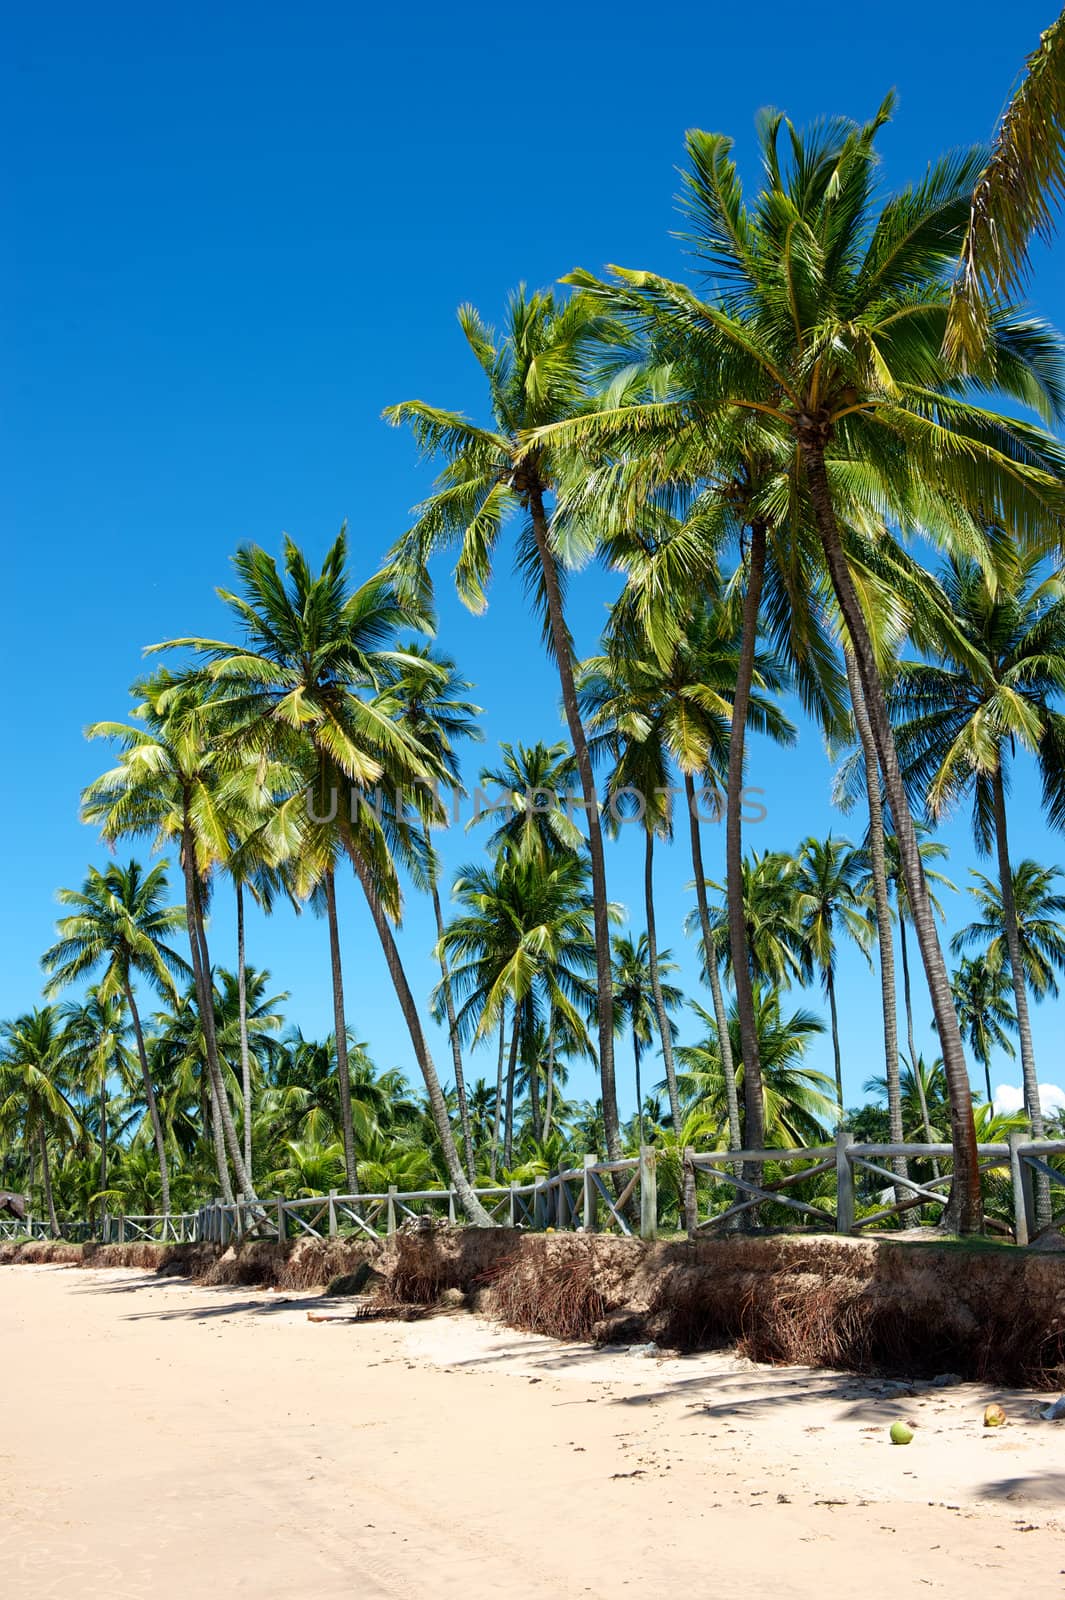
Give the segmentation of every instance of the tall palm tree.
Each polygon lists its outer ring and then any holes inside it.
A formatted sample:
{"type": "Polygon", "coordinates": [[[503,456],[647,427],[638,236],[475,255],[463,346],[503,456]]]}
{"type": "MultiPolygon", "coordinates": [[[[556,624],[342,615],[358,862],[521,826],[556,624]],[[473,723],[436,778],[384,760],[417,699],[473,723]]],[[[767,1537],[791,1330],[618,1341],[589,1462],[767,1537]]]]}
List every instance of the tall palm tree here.
{"type": "Polygon", "coordinates": [[[428,561],[437,550],[459,543],[455,578],[460,596],[473,610],[483,610],[495,547],[504,522],[516,514],[521,520],[516,561],[530,584],[543,624],[544,638],[559,673],[564,711],[582,789],[594,900],[599,1063],[608,1149],[615,1160],[620,1150],[613,1058],[610,927],[602,832],[592,763],[578,704],[573,644],[564,609],[563,557],[591,537],[575,517],[562,519],[553,503],[563,465],[556,447],[528,442],[529,431],[573,417],[586,404],[589,355],[613,328],[593,302],[579,294],[561,303],[549,292],[526,293],[523,287],[509,300],[506,331],[500,339],[470,305],[458,312],[463,332],[488,382],[491,426],[480,428],[461,414],[411,400],[388,408],[384,416],[395,425],[408,424],[425,455],[447,461],[433,492],[393,553],[398,568],[417,584],[428,584],[428,561]]]}
{"type": "Polygon", "coordinates": [[[1051,237],[1055,207],[1065,192],[1065,11],[1042,33],[1038,47],[1027,59],[1025,72],[998,124],[990,157],[976,178],[947,331],[946,351],[951,360],[978,361],[987,336],[988,304],[1021,288],[1027,275],[1029,246],[1033,236],[1051,237]]]}
{"type": "Polygon", "coordinates": [[[175,978],[187,976],[190,968],[167,941],[188,925],[184,911],[167,904],[167,864],[162,861],[147,872],[134,860],[126,868],[114,863],[102,872],[92,866],[80,890],[61,889],[58,894],[60,904],[71,909],[56,925],[57,940],[43,955],[42,964],[50,976],[46,991],[53,995],[91,971],[104,970],[98,986],[98,997],[105,1005],[119,995],[129,1012],[159,1167],[163,1214],[170,1215],[170,1188],[166,1143],[149,1066],[134,984],[139,976],[166,997],[175,994],[175,978]]]}
{"type": "Polygon", "coordinates": [[[1065,973],[1065,895],[1056,887],[1064,875],[1059,867],[1046,868],[1030,859],[1023,859],[1012,872],[1009,899],[1013,913],[1007,912],[1007,897],[1003,895],[1000,884],[975,871],[969,892],[977,902],[978,918],[957,932],[952,941],[953,952],[976,949],[984,963],[1004,970],[1013,980],[1012,963],[1016,959],[1025,988],[1038,1002],[1047,997],[1058,999],[1057,975],[1065,973]],[[1016,928],[1016,957],[1012,956],[1008,930],[1011,916],[1016,928]]]}
{"type": "MultiPolygon", "coordinates": [[[[399,631],[428,622],[415,606],[401,602],[390,583],[380,575],[352,590],[347,575],[347,530],[342,528],[316,577],[294,542],[285,540],[283,574],[275,560],[257,546],[244,546],[233,559],[243,592],[219,591],[244,633],[236,644],[202,637],[181,638],[153,648],[188,647],[199,653],[209,679],[225,692],[228,726],[224,737],[237,750],[267,749],[280,764],[303,768],[307,780],[282,809],[291,835],[311,837],[309,800],[317,793],[319,806],[332,800],[337,841],[348,857],[368,907],[426,1087],[441,1148],[464,1211],[481,1226],[491,1221],[474,1193],[459,1158],[442,1091],[393,930],[401,902],[395,857],[416,861],[406,792],[442,774],[431,751],[419,745],[392,715],[380,692],[405,658],[396,643],[399,631]]],[[[336,1029],[339,1056],[347,1032],[338,1018],[336,1029]]],[[[332,895],[332,874],[325,874],[325,893],[332,895]]],[[[340,1068],[341,1094],[347,1094],[346,1073],[340,1068]]],[[[321,847],[315,846],[315,871],[322,860],[321,847]]]]}
{"type": "MultiPolygon", "coordinates": [[[[453,660],[417,643],[408,643],[403,651],[406,658],[384,693],[417,745],[431,751],[449,786],[456,792],[460,789],[460,775],[455,746],[464,739],[480,740],[483,736],[477,721],[482,709],[462,697],[472,687],[459,673],[453,660]]],[[[474,1181],[475,1159],[462,1058],[446,952],[440,943],[444,933],[444,920],[439,891],[439,872],[429,833],[432,807],[427,804],[423,829],[424,849],[437,933],[437,947],[452,1056],[458,1109],[468,1176],[474,1181]]]]}
{"type": "Polygon", "coordinates": [[[829,1004],[837,1099],[841,1119],[844,1111],[841,1056],[836,993],[837,936],[842,932],[867,954],[873,932],[869,919],[870,904],[861,887],[866,870],[865,854],[844,840],[829,836],[824,840],[811,836],[800,847],[795,878],[796,912],[803,953],[811,969],[817,969],[829,1004]]]}
{"type": "MultiPolygon", "coordinates": [[[[648,450],[691,429],[702,414],[748,413],[769,438],[788,442],[802,470],[795,489],[816,530],[823,564],[857,668],[897,837],[951,1091],[954,1180],[949,1217],[963,1233],[981,1227],[980,1183],[968,1075],[947,969],[928,898],[875,653],[848,549],[849,494],[858,482],[878,485],[882,504],[903,527],[924,524],[934,536],[985,551],[976,518],[989,516],[1021,542],[1041,537],[1048,516],[1065,511],[1062,450],[1044,429],[992,414],[975,403],[976,392],[1008,395],[1052,418],[1060,413],[1063,394],[1058,340],[1043,326],[1004,310],[993,314],[985,353],[960,399],[941,353],[958,244],[982,157],[977,153],[934,164],[922,181],[876,206],[875,137],[891,113],[891,99],[865,127],[835,120],[804,136],[775,114],[761,121],[763,184],[753,205],[745,202],[727,138],[700,132],[689,134],[689,198],[695,250],[715,277],[708,299],[653,273],[617,271],[609,284],[579,272],[568,280],[647,332],[660,363],[672,363],[688,389],[667,406],[628,407],[627,436],[649,433],[648,450]],[[785,125],[789,154],[779,148],[785,125]]],[[[576,443],[617,439],[618,429],[607,413],[591,413],[563,432],[576,443]]]]}
{"type": "Polygon", "coordinates": [[[955,559],[940,578],[953,624],[942,640],[939,662],[902,662],[891,694],[903,771],[935,819],[965,799],[971,800],[973,834],[979,851],[995,850],[1009,974],[1012,979],[1026,1107],[1036,1139],[1044,1135],[1013,884],[1007,820],[1008,759],[1019,746],[1036,755],[1050,817],[1065,825],[1065,716],[1052,708],[1051,700],[1065,690],[1065,589],[1056,577],[1045,578],[1037,555],[1021,553],[1010,573],[991,582],[974,561],[955,559]]]}
{"type": "Polygon", "coordinates": [[[65,1090],[68,1059],[68,1043],[57,1007],[49,1005],[0,1025],[0,1128],[9,1135],[16,1129],[27,1148],[35,1148],[40,1159],[43,1191],[52,1233],[58,1236],[61,1231],[55,1204],[50,1146],[53,1139],[70,1141],[79,1122],[65,1090]]]}
{"type": "Polygon", "coordinates": [[[185,917],[197,1003],[201,1015],[211,1094],[214,1152],[223,1198],[234,1199],[226,1152],[242,1193],[253,1195],[251,1174],[247,1171],[219,1064],[214,1015],[212,970],[207,938],[206,913],[212,874],[230,855],[233,817],[230,795],[238,795],[238,812],[243,811],[241,782],[247,769],[227,772],[212,721],[218,714],[218,702],[200,679],[181,680],[162,670],[134,685],[134,724],[99,722],[88,729],[89,738],[107,738],[120,744],[119,764],[87,787],[81,800],[84,820],[98,824],[108,842],[127,836],[152,836],[157,844],[178,840],[185,896],[185,917]]]}
{"type": "Polygon", "coordinates": [[[974,1058],[984,1070],[988,1106],[993,1104],[990,1064],[993,1050],[998,1048],[1011,1058],[1016,1054],[1009,1034],[1017,1024],[1008,996],[1010,978],[1003,966],[985,958],[976,960],[965,958],[953,974],[953,987],[959,1019],[974,1058]]]}

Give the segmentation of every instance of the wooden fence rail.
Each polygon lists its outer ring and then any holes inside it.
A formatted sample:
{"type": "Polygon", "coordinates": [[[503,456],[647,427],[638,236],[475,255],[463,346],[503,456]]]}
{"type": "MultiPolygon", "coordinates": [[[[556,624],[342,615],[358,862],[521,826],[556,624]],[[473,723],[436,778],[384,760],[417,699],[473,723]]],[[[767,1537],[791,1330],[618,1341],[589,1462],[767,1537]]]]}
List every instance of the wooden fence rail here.
{"type": "MultiPolygon", "coordinates": [[[[946,1204],[950,1173],[919,1182],[889,1165],[894,1160],[950,1160],[949,1143],[858,1143],[843,1129],[832,1144],[788,1149],[684,1151],[684,1165],[695,1177],[699,1210],[692,1233],[700,1237],[764,1206],[779,1206],[814,1228],[852,1235],[904,1216],[915,1208],[946,1204]],[[858,1178],[879,1179],[876,1209],[858,1215],[858,1178]],[[724,1209],[715,1209],[715,1196],[724,1187],[734,1195],[724,1209]],[[813,1196],[794,1192],[812,1179],[818,1186],[813,1196]]],[[[394,1185],[380,1193],[311,1195],[296,1198],[239,1196],[231,1205],[217,1199],[193,1212],[158,1215],[123,1215],[63,1225],[62,1236],[122,1243],[144,1240],[228,1243],[237,1239],[333,1238],[341,1234],[379,1239],[415,1219],[458,1220],[457,1192],[443,1188],[401,1192],[394,1185]]],[[[580,1167],[565,1167],[529,1183],[486,1186],[475,1191],[494,1223],[536,1230],[597,1232],[604,1228],[653,1240],[660,1227],[658,1171],[660,1151],[642,1146],[639,1156],[608,1163],[586,1155],[580,1167]]],[[[991,1216],[989,1226],[1026,1246],[1035,1231],[1034,1174],[1043,1173],[1059,1191],[1065,1190],[1065,1177],[1046,1158],[1065,1155],[1065,1140],[1032,1140],[1022,1131],[1013,1131],[1008,1142],[978,1145],[981,1174],[1004,1171],[1012,1186],[1013,1226],[991,1216]]],[[[25,1221],[0,1217],[0,1239],[48,1238],[48,1223],[28,1215],[25,1221]]]]}

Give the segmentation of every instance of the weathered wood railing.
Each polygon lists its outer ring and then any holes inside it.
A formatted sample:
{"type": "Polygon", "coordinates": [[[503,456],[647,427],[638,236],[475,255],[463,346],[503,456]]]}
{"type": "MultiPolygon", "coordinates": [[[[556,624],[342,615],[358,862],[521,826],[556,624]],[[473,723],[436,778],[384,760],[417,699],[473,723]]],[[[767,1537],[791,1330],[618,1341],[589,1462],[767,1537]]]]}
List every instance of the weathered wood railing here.
{"type": "MultiPolygon", "coordinates": [[[[832,1144],[788,1149],[684,1151],[684,1165],[694,1175],[698,1212],[693,1232],[700,1237],[746,1214],[774,1205],[818,1229],[853,1235],[907,1215],[912,1209],[946,1205],[950,1173],[920,1181],[891,1164],[951,1159],[949,1143],[858,1143],[843,1129],[832,1144]],[[858,1180],[866,1174],[879,1181],[875,1209],[859,1211],[858,1180]],[[716,1198],[725,1188],[735,1197],[721,1209],[716,1198]],[[813,1195],[796,1192],[810,1180],[817,1185],[813,1195]],[[770,1180],[764,1173],[769,1165],[777,1170],[770,1180]]],[[[456,1190],[401,1191],[392,1186],[380,1193],[257,1198],[241,1196],[231,1205],[217,1199],[193,1212],[158,1215],[123,1215],[63,1225],[63,1236],[127,1243],[139,1240],[228,1243],[237,1239],[333,1238],[341,1234],[380,1238],[418,1217],[456,1222],[461,1214],[456,1190]]],[[[588,1154],[582,1163],[530,1181],[486,1186],[475,1191],[494,1224],[538,1230],[616,1231],[651,1239],[659,1232],[658,1150],[644,1146],[639,1155],[608,1163],[588,1154]]],[[[981,1174],[1004,1171],[1012,1186],[1013,1225],[991,1216],[988,1225],[1026,1245],[1036,1232],[1035,1173],[1043,1174],[1058,1191],[1065,1191],[1065,1175],[1050,1165],[1048,1157],[1065,1155],[1065,1140],[1031,1140],[1023,1131],[1013,1131],[1008,1142],[978,1145],[981,1174]]],[[[0,1239],[51,1237],[47,1223],[29,1216],[24,1222],[0,1218],[0,1239]]],[[[1059,1193],[1059,1209],[1065,1209],[1065,1194],[1059,1193]]]]}

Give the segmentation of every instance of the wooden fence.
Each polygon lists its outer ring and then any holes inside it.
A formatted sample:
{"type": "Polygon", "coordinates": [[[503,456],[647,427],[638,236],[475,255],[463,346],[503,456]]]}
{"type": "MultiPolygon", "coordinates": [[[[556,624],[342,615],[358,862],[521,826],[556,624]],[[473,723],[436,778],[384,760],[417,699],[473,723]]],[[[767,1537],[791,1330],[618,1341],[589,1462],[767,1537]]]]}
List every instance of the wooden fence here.
{"type": "MultiPolygon", "coordinates": [[[[950,1160],[950,1144],[855,1143],[848,1131],[839,1132],[833,1144],[811,1147],[684,1153],[684,1168],[694,1176],[697,1207],[691,1234],[702,1237],[770,1204],[784,1209],[812,1229],[853,1235],[906,1217],[915,1208],[946,1205],[950,1173],[919,1182],[909,1175],[908,1163],[950,1160]],[[878,1180],[874,1208],[859,1212],[859,1181],[878,1180]],[[730,1193],[723,1209],[715,1201],[721,1189],[730,1193]],[[813,1195],[796,1192],[810,1182],[819,1190],[813,1195]],[[897,1172],[891,1163],[901,1158],[906,1170],[897,1172]]],[[[461,1212],[456,1190],[401,1191],[392,1185],[383,1193],[347,1195],[336,1192],[292,1199],[241,1196],[231,1205],[217,1199],[193,1212],[158,1215],[123,1215],[63,1225],[62,1236],[122,1243],[144,1240],[228,1243],[232,1240],[387,1236],[415,1218],[457,1222],[461,1212]]],[[[608,1163],[586,1155],[580,1167],[567,1167],[531,1183],[488,1186],[475,1191],[494,1224],[535,1230],[616,1231],[624,1235],[655,1239],[661,1224],[658,1175],[661,1151],[644,1146],[638,1156],[608,1163]]],[[[981,1174],[1001,1172],[1011,1189],[1012,1223],[989,1216],[988,1226],[1026,1246],[1035,1231],[1035,1176],[1041,1173],[1057,1191],[1065,1191],[1065,1174],[1050,1165],[1049,1157],[1065,1155],[1065,1140],[1032,1141],[1023,1131],[1013,1131],[1008,1142],[978,1145],[981,1174]]],[[[29,1216],[26,1220],[0,1219],[0,1239],[50,1237],[47,1223],[29,1216]]],[[[1058,1193],[1059,1209],[1065,1209],[1065,1194],[1058,1193]]]]}

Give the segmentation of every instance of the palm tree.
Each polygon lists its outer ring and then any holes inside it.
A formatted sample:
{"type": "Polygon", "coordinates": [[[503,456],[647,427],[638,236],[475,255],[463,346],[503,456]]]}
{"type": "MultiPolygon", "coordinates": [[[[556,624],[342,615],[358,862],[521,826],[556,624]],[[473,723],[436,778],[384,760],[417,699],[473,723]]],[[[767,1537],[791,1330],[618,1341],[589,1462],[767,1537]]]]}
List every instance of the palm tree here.
{"type": "Polygon", "coordinates": [[[1016,1054],[1008,1033],[1016,1027],[1016,1020],[1008,999],[1009,977],[1004,967],[986,959],[976,960],[965,958],[953,974],[953,987],[959,1020],[975,1059],[984,1069],[988,1107],[993,1103],[990,1064],[993,1049],[998,1048],[1011,1058],[1016,1054]]]}
{"type": "Polygon", "coordinates": [[[1065,11],[1041,36],[1038,48],[1028,57],[1025,74],[998,124],[991,155],[976,178],[947,331],[946,351],[951,360],[978,361],[987,337],[988,303],[1021,289],[1027,276],[1029,243],[1035,235],[1048,239],[1052,231],[1054,206],[1065,191],[1065,11]]]}
{"type": "MultiPolygon", "coordinates": [[[[129,1078],[127,1040],[130,1027],[123,994],[109,994],[100,984],[89,988],[82,1000],[68,1003],[62,1010],[62,1024],[70,1051],[73,1075],[86,1096],[97,1095],[97,1134],[99,1145],[98,1190],[102,1196],[108,1185],[109,1121],[109,1084],[113,1078],[125,1082],[129,1078]]],[[[106,1211],[106,1201],[101,1199],[101,1231],[106,1211]]]]}
{"type": "Polygon", "coordinates": [[[218,704],[200,679],[178,680],[163,670],[135,684],[133,693],[142,698],[134,710],[135,724],[100,722],[88,728],[88,737],[114,739],[121,747],[119,764],[87,787],[81,800],[84,820],[98,824],[108,842],[127,836],[153,836],[157,844],[178,839],[185,895],[185,918],[210,1083],[215,1160],[224,1199],[233,1201],[227,1152],[241,1192],[253,1196],[252,1176],[246,1169],[219,1063],[214,1016],[212,970],[207,940],[206,913],[211,873],[230,856],[233,825],[232,795],[237,797],[237,815],[244,813],[241,772],[227,773],[210,719],[218,716],[218,704]]]}
{"type": "MultiPolygon", "coordinates": [[[[480,770],[479,785],[490,785],[502,792],[500,800],[486,814],[502,813],[502,818],[486,842],[486,849],[544,865],[561,855],[577,855],[584,849],[584,837],[570,817],[565,801],[576,770],[573,754],[564,741],[549,745],[541,741],[531,746],[505,744],[500,745],[501,765],[480,770]]],[[[470,826],[482,820],[482,814],[476,813],[470,826]]]]}
{"type": "MultiPolygon", "coordinates": [[[[502,855],[488,866],[471,866],[459,872],[452,891],[460,913],[446,928],[443,941],[451,964],[452,983],[461,1002],[456,1018],[461,1035],[476,1042],[490,1036],[509,1007],[511,1028],[504,1121],[504,1166],[512,1164],[515,1093],[519,1058],[528,1065],[535,1049],[538,1026],[549,1016],[590,1049],[582,1018],[593,997],[589,974],[595,963],[594,915],[584,862],[564,856],[547,866],[502,855]]],[[[535,1097],[538,1090],[536,1072],[530,1075],[530,1090],[535,1097]]],[[[534,1098],[534,1122],[540,1123],[534,1098]]]]}
{"type": "MultiPolygon", "coordinates": [[[[307,770],[306,782],[289,798],[277,830],[306,841],[317,836],[322,811],[312,813],[311,798],[332,806],[336,837],[350,861],[368,906],[426,1088],[444,1159],[463,1208],[480,1226],[491,1221],[474,1194],[457,1152],[445,1101],[393,930],[401,908],[395,855],[412,859],[410,814],[404,791],[443,775],[431,751],[417,744],[393,716],[381,691],[406,658],[394,644],[399,631],[428,621],[415,606],[401,602],[390,583],[380,575],[351,591],[347,579],[347,530],[342,528],[316,577],[291,539],[285,542],[283,576],[276,562],[258,546],[244,546],[233,559],[244,593],[219,592],[244,630],[240,644],[194,636],[152,648],[186,647],[199,652],[211,681],[226,691],[229,739],[236,750],[268,749],[278,762],[307,770]],[[340,788],[349,790],[350,806],[337,802],[340,788]]],[[[313,849],[313,872],[320,875],[323,856],[320,842],[313,849]]],[[[340,1057],[346,1032],[339,1016],[335,1029],[340,1057]]],[[[332,874],[325,871],[326,900],[332,898],[332,874]]],[[[347,1076],[340,1065],[341,1095],[347,1094],[347,1076]]],[[[334,973],[340,952],[334,947],[334,973]]]]}
{"type": "Polygon", "coordinates": [[[133,983],[140,976],[165,997],[175,993],[175,978],[187,976],[189,967],[167,941],[187,925],[184,911],[165,904],[168,887],[165,861],[145,872],[135,860],[124,868],[115,863],[102,872],[91,866],[81,890],[60,889],[57,899],[71,911],[56,924],[57,940],[43,955],[42,964],[50,976],[46,991],[53,995],[90,971],[104,968],[97,992],[104,1005],[120,995],[130,1015],[159,1167],[163,1215],[170,1215],[170,1189],[166,1143],[148,1063],[143,1030],[133,983]]]}
{"type": "Polygon", "coordinates": [[[844,1107],[836,990],[837,934],[843,932],[867,954],[872,935],[869,917],[869,902],[861,887],[867,861],[862,851],[830,835],[824,841],[810,836],[799,849],[795,881],[796,911],[803,953],[811,968],[817,968],[829,1004],[838,1110],[842,1119],[844,1107]]]}
{"type": "MultiPolygon", "coordinates": [[[[1065,913],[1065,894],[1059,893],[1055,885],[1063,875],[1060,868],[1046,868],[1029,859],[1023,859],[1012,872],[1009,897],[1003,895],[1000,885],[978,872],[971,873],[975,881],[969,892],[976,900],[979,911],[978,919],[959,930],[952,940],[953,952],[977,949],[982,965],[1006,973],[1016,994],[1015,960],[1026,997],[1029,990],[1035,999],[1058,998],[1057,974],[1065,972],[1065,933],[1061,930],[1065,913]],[[1010,923],[1015,924],[1015,956],[1011,957],[1010,923]]],[[[1025,1112],[1032,1118],[1025,1085],[1025,1112]]]]}
{"type": "Polygon", "coordinates": [[[447,463],[416,521],[393,552],[398,569],[417,585],[428,584],[427,564],[435,552],[458,541],[460,551],[454,575],[461,599],[474,610],[482,610],[495,547],[504,522],[515,513],[522,519],[516,562],[532,588],[543,623],[545,643],[559,671],[564,711],[582,788],[594,901],[599,1063],[608,1149],[615,1160],[621,1147],[614,1078],[610,927],[602,833],[592,764],[578,703],[573,645],[565,614],[562,559],[583,537],[577,519],[562,519],[551,506],[564,465],[553,445],[529,445],[529,431],[573,417],[586,404],[588,356],[612,327],[590,300],[577,294],[562,304],[549,292],[526,293],[523,287],[509,300],[506,331],[501,340],[470,305],[461,308],[458,320],[488,383],[492,426],[480,428],[460,414],[411,400],[388,408],[384,416],[395,425],[409,424],[422,451],[447,463]]]}
{"type": "Polygon", "coordinates": [[[1004,926],[1006,967],[1012,979],[1026,1107],[1036,1139],[1044,1135],[1013,884],[1007,821],[1008,758],[1019,745],[1035,754],[1051,819],[1065,825],[1065,716],[1051,708],[1051,699],[1065,688],[1065,589],[1056,577],[1044,578],[1037,555],[1021,553],[1009,575],[991,582],[974,561],[954,559],[940,578],[953,625],[942,637],[939,662],[902,662],[891,697],[904,773],[936,819],[964,799],[971,799],[973,835],[981,854],[995,849],[1004,926]]]}
{"type": "Polygon", "coordinates": [[[68,1044],[57,1007],[49,1005],[0,1025],[0,1129],[10,1135],[16,1130],[27,1148],[35,1148],[41,1160],[42,1185],[52,1233],[58,1237],[60,1230],[53,1189],[50,1144],[53,1139],[71,1139],[79,1121],[64,1090],[68,1060],[68,1044]]]}
{"type": "MultiPolygon", "coordinates": [[[[1024,543],[1065,507],[1061,450],[1045,430],[982,410],[971,397],[978,390],[1011,396],[1052,418],[1061,406],[1059,344],[1046,327],[1003,310],[991,318],[987,348],[963,399],[953,393],[953,373],[941,358],[957,244],[981,158],[976,154],[937,163],[919,183],[874,209],[875,137],[891,112],[890,98],[866,127],[836,120],[805,137],[787,124],[790,156],[779,150],[783,116],[762,119],[763,186],[753,206],[745,203],[727,138],[689,133],[689,201],[696,251],[714,275],[717,291],[707,300],[655,274],[616,271],[611,284],[579,272],[568,279],[635,324],[651,339],[657,361],[672,364],[679,394],[668,403],[626,409],[623,438],[646,433],[645,452],[682,442],[706,417],[743,412],[771,439],[788,442],[802,471],[795,492],[817,532],[820,554],[856,665],[896,832],[951,1091],[955,1176],[950,1215],[963,1233],[980,1228],[980,1184],[967,1069],[946,966],[927,894],[877,662],[844,531],[856,484],[877,485],[882,504],[902,526],[926,525],[932,536],[981,544],[976,518],[989,516],[1024,543]]],[[[618,420],[593,411],[562,432],[571,442],[618,441],[618,420]]],[[[750,590],[765,543],[752,549],[750,590]]],[[[743,635],[747,654],[753,649],[753,627],[743,635]]]]}
{"type": "MultiPolygon", "coordinates": [[[[385,693],[414,741],[422,748],[430,750],[450,786],[457,791],[461,785],[455,745],[462,740],[483,738],[477,721],[482,709],[461,697],[472,687],[460,674],[452,660],[415,643],[407,643],[404,652],[406,659],[385,693]]],[[[429,806],[423,829],[423,842],[437,933],[437,945],[467,1172],[472,1183],[476,1170],[462,1058],[446,952],[440,943],[445,929],[438,882],[438,869],[429,834],[429,806]]]]}
{"type": "MultiPolygon", "coordinates": [[[[813,1013],[801,1008],[785,1015],[781,1009],[779,993],[769,991],[757,993],[757,1013],[764,1078],[762,1087],[767,1144],[794,1147],[820,1143],[836,1118],[831,1079],[803,1063],[811,1042],[824,1031],[824,1024],[813,1013]]],[[[708,1030],[704,1038],[696,1044],[679,1046],[677,1053],[681,1068],[679,1082],[688,1113],[698,1108],[721,1130],[727,1129],[720,1043],[714,1018],[696,1004],[692,1008],[708,1030]]],[[[742,1064],[738,1011],[733,1005],[729,1019],[734,1058],[742,1064]]]]}
{"type": "MultiPolygon", "coordinates": [[[[706,895],[695,779],[718,792],[729,758],[733,697],[739,667],[734,618],[722,604],[706,603],[682,613],[682,628],[665,660],[638,621],[638,602],[627,591],[615,607],[604,655],[584,663],[580,680],[581,702],[597,747],[603,744],[616,758],[608,784],[612,817],[619,797],[631,790],[642,809],[645,832],[645,903],[652,968],[655,963],[653,864],[654,836],[672,837],[671,760],[682,771],[706,974],[726,1058],[731,1048],[706,895]]],[[[794,739],[794,728],[764,691],[782,689],[788,679],[780,662],[770,652],[757,653],[746,718],[747,726],[788,744],[794,739]]],[[[741,1134],[734,1075],[728,1063],[725,1074],[732,1148],[740,1148],[741,1134]]],[[[672,1119],[680,1127],[680,1113],[670,1046],[664,1046],[672,1119]]]]}
{"type": "MultiPolygon", "coordinates": [[[[664,1047],[667,1034],[671,1045],[675,1026],[668,1018],[669,1011],[676,1010],[683,1000],[680,990],[673,985],[661,982],[661,975],[677,970],[668,950],[658,952],[655,973],[651,969],[649,937],[644,932],[635,940],[628,936],[616,935],[613,942],[614,956],[614,991],[618,1033],[629,1030],[633,1046],[635,1095],[640,1145],[644,1144],[644,1112],[642,1091],[641,1064],[643,1051],[649,1047],[657,1031],[664,1047]]],[[[676,1079],[672,1067],[672,1048],[667,1073],[671,1100],[677,1099],[676,1079]]],[[[675,1126],[681,1126],[679,1112],[675,1126]]]]}

